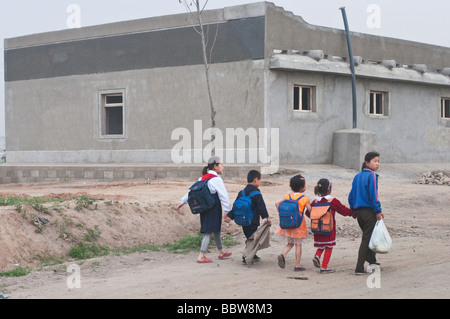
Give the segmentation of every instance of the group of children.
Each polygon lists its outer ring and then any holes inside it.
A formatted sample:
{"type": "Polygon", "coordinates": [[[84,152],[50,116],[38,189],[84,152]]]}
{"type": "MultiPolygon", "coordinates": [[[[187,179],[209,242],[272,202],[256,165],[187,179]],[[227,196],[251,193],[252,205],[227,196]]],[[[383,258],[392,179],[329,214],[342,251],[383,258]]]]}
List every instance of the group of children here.
{"type": "MultiPolygon", "coordinates": [[[[309,235],[305,215],[312,220],[311,213],[316,206],[329,206],[330,224],[329,232],[314,232],[314,245],[317,249],[312,261],[314,266],[320,269],[320,273],[328,273],[336,271],[328,268],[333,248],[336,244],[336,225],[335,214],[356,218],[363,232],[355,274],[359,275],[368,273],[364,270],[364,262],[378,265],[375,254],[368,247],[371,235],[377,219],[384,218],[378,198],[378,177],[375,173],[379,167],[379,153],[371,152],[366,155],[361,172],[355,176],[348,199],[350,208],[342,204],[338,199],[331,197],[332,183],[329,179],[320,179],[314,189],[315,198],[312,202],[304,194],[306,190],[306,182],[304,176],[298,175],[291,178],[290,183],[291,192],[275,204],[277,211],[285,200],[296,201],[302,220],[299,227],[286,229],[279,226],[274,236],[285,238],[287,242],[282,252],[278,257],[278,266],[285,269],[287,255],[295,246],[295,266],[294,271],[303,271],[306,269],[301,265],[302,241],[309,235]]],[[[208,188],[215,199],[215,206],[211,211],[200,215],[201,225],[201,231],[204,235],[197,263],[208,263],[213,262],[205,254],[210,241],[211,233],[215,233],[214,237],[219,253],[218,259],[230,258],[231,253],[223,251],[221,239],[221,224],[223,214],[225,222],[230,223],[235,217],[235,212],[230,202],[223,180],[217,176],[223,173],[223,164],[219,157],[212,157],[203,171],[203,175],[200,181],[207,181],[208,188]]],[[[262,195],[259,190],[261,183],[261,174],[257,171],[253,170],[248,173],[247,180],[248,184],[237,196],[236,200],[247,194],[251,194],[251,207],[253,214],[252,220],[248,225],[242,226],[244,234],[248,240],[255,233],[260,225],[260,219],[266,219],[268,224],[272,224],[262,195]]],[[[184,196],[178,209],[188,203],[189,193],[184,196]]],[[[256,256],[253,260],[257,261],[260,257],[256,256]]]]}

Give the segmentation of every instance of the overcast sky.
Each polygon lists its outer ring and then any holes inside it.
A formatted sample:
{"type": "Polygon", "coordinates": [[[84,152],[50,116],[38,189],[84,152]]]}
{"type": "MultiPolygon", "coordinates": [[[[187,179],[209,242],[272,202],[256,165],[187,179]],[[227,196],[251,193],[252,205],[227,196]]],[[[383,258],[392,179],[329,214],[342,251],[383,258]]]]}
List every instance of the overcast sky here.
{"type": "MultiPolygon", "coordinates": [[[[342,16],[338,8],[345,5],[351,31],[385,36],[450,47],[450,0],[323,0],[315,1],[293,0],[274,0],[273,3],[301,17],[308,23],[336,28],[344,29],[342,16]]],[[[3,57],[3,39],[25,35],[68,29],[68,18],[72,17],[74,12],[69,10],[71,5],[76,5],[80,10],[79,20],[81,27],[155,16],[176,14],[185,12],[185,7],[176,0],[41,0],[35,1],[27,0],[1,1],[0,8],[0,74],[4,72],[3,57]]],[[[255,0],[210,0],[206,9],[213,9],[255,2],[255,0]]],[[[4,136],[4,76],[0,82],[0,136],[4,136]]]]}

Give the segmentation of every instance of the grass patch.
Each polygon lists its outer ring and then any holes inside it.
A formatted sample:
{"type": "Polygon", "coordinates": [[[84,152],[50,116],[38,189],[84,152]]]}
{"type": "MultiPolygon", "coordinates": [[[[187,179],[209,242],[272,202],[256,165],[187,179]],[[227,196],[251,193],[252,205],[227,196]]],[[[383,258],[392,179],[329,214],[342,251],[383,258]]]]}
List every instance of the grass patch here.
{"type": "MultiPolygon", "coordinates": [[[[89,209],[90,209],[90,206],[94,204],[94,202],[98,201],[100,199],[93,198],[85,195],[81,195],[77,200],[76,207],[75,205],[75,210],[79,211],[84,208],[89,209]]],[[[93,209],[97,209],[97,205],[96,207],[93,209]]]]}
{"type": "Polygon", "coordinates": [[[113,252],[115,255],[126,254],[131,254],[136,252],[149,251],[154,251],[158,252],[162,250],[162,246],[154,245],[155,244],[151,244],[147,245],[140,245],[136,247],[127,247],[115,249],[114,248],[113,252]]]}
{"type": "Polygon", "coordinates": [[[23,268],[19,266],[15,269],[10,271],[2,272],[0,272],[0,277],[22,277],[28,275],[32,270],[28,268],[23,268]]]}
{"type": "MultiPolygon", "coordinates": [[[[199,232],[195,235],[188,235],[178,241],[161,245],[142,245],[135,247],[130,247],[115,249],[112,252],[117,255],[124,254],[129,254],[141,251],[158,251],[165,250],[171,253],[178,254],[186,254],[193,251],[199,251],[203,237],[203,234],[199,232]]],[[[100,246],[95,244],[91,244],[90,241],[85,238],[86,242],[82,242],[77,246],[73,246],[70,251],[69,255],[73,258],[78,260],[89,259],[96,257],[109,255],[111,252],[108,246],[100,246]]],[[[223,239],[224,246],[231,247],[239,244],[240,243],[227,235],[223,239]]],[[[99,236],[98,229],[88,231],[87,237],[94,231],[95,235],[95,241],[99,236]]],[[[211,240],[209,248],[214,246],[214,240],[211,240]]]]}
{"type": "Polygon", "coordinates": [[[161,247],[172,253],[179,253],[183,254],[187,253],[191,251],[197,250],[200,248],[203,236],[201,233],[199,233],[195,235],[188,235],[177,242],[175,242],[171,244],[170,243],[162,245],[161,247]]]}
{"type": "Polygon", "coordinates": [[[0,206],[14,206],[19,207],[23,205],[28,205],[40,208],[42,207],[42,204],[53,202],[55,202],[60,203],[64,201],[63,199],[45,199],[41,197],[24,198],[20,197],[12,196],[0,196],[0,206]]]}
{"type": "MultiPolygon", "coordinates": [[[[203,237],[203,234],[199,232],[195,235],[188,235],[177,242],[171,244],[167,244],[160,246],[163,248],[172,253],[183,254],[193,251],[199,251],[203,237]]],[[[231,247],[240,243],[236,241],[229,236],[225,236],[223,239],[224,246],[231,247]]],[[[213,245],[214,241],[215,240],[211,240],[209,247],[213,245]]]]}
{"type": "Polygon", "coordinates": [[[104,256],[109,255],[110,251],[109,247],[102,245],[94,244],[101,237],[101,233],[97,225],[92,229],[86,229],[86,233],[83,241],[78,244],[78,246],[72,246],[68,254],[73,258],[77,260],[81,260],[90,259],[96,257],[104,256]]]}
{"type": "MultiPolygon", "coordinates": [[[[85,195],[79,197],[67,198],[52,198],[34,197],[30,197],[4,196],[0,196],[0,206],[11,206],[20,207],[24,205],[28,205],[33,207],[36,211],[45,213],[49,213],[49,210],[43,206],[43,204],[50,203],[62,203],[73,199],[76,200],[76,205],[75,210],[79,211],[84,208],[88,208],[97,201],[101,201],[102,199],[93,198],[85,195]]],[[[54,206],[54,208],[58,209],[58,206],[54,206]]]]}
{"type": "Polygon", "coordinates": [[[81,243],[77,246],[72,246],[70,250],[69,255],[73,258],[77,260],[84,260],[102,256],[106,256],[109,255],[110,251],[109,247],[102,245],[82,243],[81,243]]]}

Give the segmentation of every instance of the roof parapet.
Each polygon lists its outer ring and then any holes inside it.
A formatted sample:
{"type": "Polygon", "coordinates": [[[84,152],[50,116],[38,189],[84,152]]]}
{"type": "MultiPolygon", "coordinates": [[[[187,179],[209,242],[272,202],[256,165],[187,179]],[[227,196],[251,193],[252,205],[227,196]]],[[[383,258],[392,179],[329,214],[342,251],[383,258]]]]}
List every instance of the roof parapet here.
{"type": "MultiPolygon", "coordinates": [[[[388,59],[380,61],[365,60],[361,57],[356,57],[355,62],[357,77],[410,82],[421,84],[431,85],[450,86],[450,68],[445,68],[441,70],[430,69],[424,64],[405,65],[397,63],[397,61],[388,59]]],[[[294,72],[298,71],[309,72],[315,72],[329,74],[338,74],[346,76],[351,76],[348,57],[328,56],[321,50],[304,51],[296,50],[274,50],[271,55],[269,68],[274,71],[289,71],[294,72]]]]}
{"type": "MultiPolygon", "coordinates": [[[[402,69],[414,71],[423,74],[430,73],[442,75],[450,77],[450,67],[439,70],[429,69],[426,64],[418,64],[408,65],[400,64],[395,60],[389,59],[385,59],[381,61],[364,60],[363,57],[355,56],[354,59],[354,63],[356,67],[364,65],[368,66],[371,65],[380,65],[389,70],[402,69]]],[[[273,50],[272,57],[277,55],[296,56],[308,57],[314,60],[319,63],[324,60],[328,63],[349,63],[348,57],[329,56],[322,50],[316,49],[318,50],[301,51],[303,50],[273,50]]]]}

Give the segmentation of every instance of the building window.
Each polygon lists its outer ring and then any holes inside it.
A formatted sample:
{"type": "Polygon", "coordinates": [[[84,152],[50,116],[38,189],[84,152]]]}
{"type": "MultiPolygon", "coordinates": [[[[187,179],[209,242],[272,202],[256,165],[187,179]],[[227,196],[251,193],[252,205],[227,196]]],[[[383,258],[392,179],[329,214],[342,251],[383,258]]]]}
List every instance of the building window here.
{"type": "Polygon", "coordinates": [[[296,111],[312,112],[314,111],[313,100],[314,91],[314,87],[307,86],[303,86],[295,85],[294,88],[294,97],[293,110],[296,111]]]}
{"type": "Polygon", "coordinates": [[[442,98],[441,101],[441,118],[446,119],[450,119],[450,98],[442,98]]]}
{"type": "Polygon", "coordinates": [[[388,115],[387,100],[387,93],[385,92],[379,92],[371,91],[370,93],[369,114],[373,116],[386,116],[388,115]]]}
{"type": "Polygon", "coordinates": [[[120,137],[124,135],[124,93],[115,93],[113,94],[102,94],[101,97],[102,104],[101,111],[101,136],[109,136],[120,137]]]}

